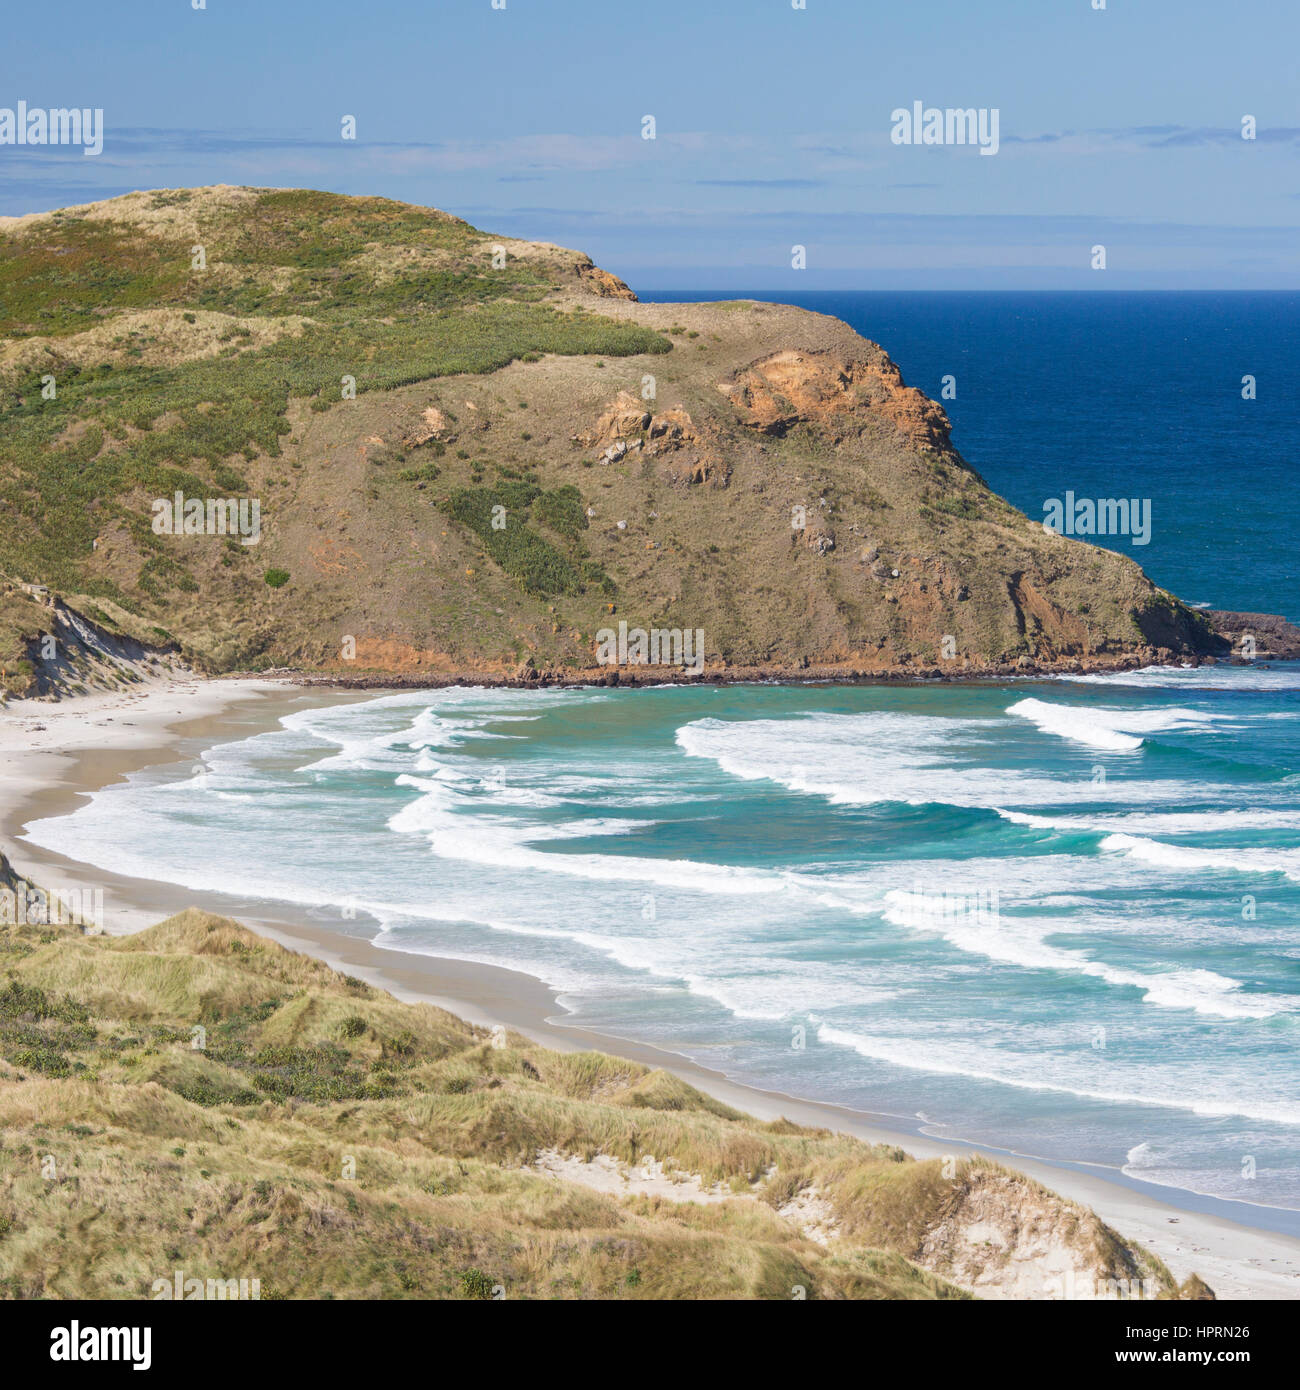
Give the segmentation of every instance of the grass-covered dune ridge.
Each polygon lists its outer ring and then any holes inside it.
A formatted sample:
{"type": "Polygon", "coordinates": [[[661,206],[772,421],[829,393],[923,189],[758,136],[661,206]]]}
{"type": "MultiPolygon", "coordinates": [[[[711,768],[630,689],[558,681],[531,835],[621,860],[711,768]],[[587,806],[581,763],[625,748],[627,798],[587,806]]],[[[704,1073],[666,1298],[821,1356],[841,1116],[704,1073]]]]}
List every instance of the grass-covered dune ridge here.
{"type": "Polygon", "coordinates": [[[1066,1269],[1085,1281],[1171,1298],[1205,1293],[1195,1279],[1180,1290],[1162,1263],[1035,1182],[983,1161],[922,1162],[830,1132],[750,1119],[666,1072],[600,1053],[553,1053],[514,1033],[476,1028],[433,1006],[405,1003],[227,921],[192,909],[131,937],[85,936],[73,927],[11,925],[0,934],[0,1288],[6,1296],[147,1298],[156,1278],[260,1279],[264,1296],[309,1297],[581,1298],[933,1298],[1045,1296],[1066,1269]]]}
{"type": "MultiPolygon", "coordinates": [[[[287,665],[322,670],[513,672],[523,666],[572,675],[594,667],[597,632],[615,610],[634,625],[703,628],[709,669],[949,670],[1116,661],[1221,649],[1205,620],[1150,583],[1131,559],[1048,534],[996,497],[954,448],[942,408],[904,383],[885,353],[832,318],[755,302],[648,306],[577,251],[490,236],[434,208],[301,190],[218,187],[150,192],[0,223],[0,572],[166,630],[190,660],[210,670],[287,665]],[[223,534],[157,534],[151,504],[179,493],[188,498],[257,498],[263,521],[258,545],[223,534]],[[539,500],[518,507],[500,496],[514,487],[539,500]]],[[[0,658],[32,635],[0,622],[0,658]]]]}

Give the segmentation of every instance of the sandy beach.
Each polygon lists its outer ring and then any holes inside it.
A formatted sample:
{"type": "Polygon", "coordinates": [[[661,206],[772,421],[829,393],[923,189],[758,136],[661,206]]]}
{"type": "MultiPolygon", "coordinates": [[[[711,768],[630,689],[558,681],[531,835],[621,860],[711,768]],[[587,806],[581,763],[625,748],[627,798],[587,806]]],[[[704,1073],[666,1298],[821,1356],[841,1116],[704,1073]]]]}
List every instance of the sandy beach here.
{"type": "MultiPolygon", "coordinates": [[[[384,950],[371,945],[366,920],[325,924],[300,910],[116,875],[41,850],[22,839],[24,826],[37,819],[69,813],[91,792],[145,766],[191,762],[202,748],[264,730],[292,709],[370,698],[374,692],[305,688],[271,679],[193,680],[143,685],[128,692],[90,695],[52,703],[15,701],[0,711],[0,846],[16,869],[47,888],[103,890],[107,931],[136,931],[191,904],[230,915],[283,944],[325,960],[407,999],[434,1002],[477,1024],[506,1024],[552,1048],[597,1048],[669,1069],[729,1104],[765,1119],[780,1116],[899,1146],[920,1157],[977,1150],[910,1131],[901,1118],[884,1118],[744,1086],[673,1053],[569,1025],[554,992],[538,979],[504,968],[384,950]]],[[[1160,1255],[1179,1279],[1197,1271],[1222,1299],[1300,1299],[1300,1213],[1226,1202],[1131,1180],[1114,1169],[1043,1161],[981,1147],[983,1152],[1094,1208],[1111,1226],[1160,1255]]]]}

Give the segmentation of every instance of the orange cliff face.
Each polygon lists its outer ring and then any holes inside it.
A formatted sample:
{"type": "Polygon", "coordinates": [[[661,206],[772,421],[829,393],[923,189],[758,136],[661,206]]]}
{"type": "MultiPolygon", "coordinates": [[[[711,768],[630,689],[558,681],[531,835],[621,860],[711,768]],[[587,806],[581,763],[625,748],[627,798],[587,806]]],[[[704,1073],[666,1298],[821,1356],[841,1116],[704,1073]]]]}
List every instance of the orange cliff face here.
{"type": "Polygon", "coordinates": [[[950,450],[950,423],[942,407],[915,388],[905,386],[898,368],[882,349],[865,358],[852,358],[833,351],[788,350],[775,353],[752,364],[718,387],[742,413],[751,427],[769,434],[782,434],[798,423],[813,423],[829,428],[836,442],[854,429],[864,410],[889,420],[908,445],[921,450],[950,450]]]}

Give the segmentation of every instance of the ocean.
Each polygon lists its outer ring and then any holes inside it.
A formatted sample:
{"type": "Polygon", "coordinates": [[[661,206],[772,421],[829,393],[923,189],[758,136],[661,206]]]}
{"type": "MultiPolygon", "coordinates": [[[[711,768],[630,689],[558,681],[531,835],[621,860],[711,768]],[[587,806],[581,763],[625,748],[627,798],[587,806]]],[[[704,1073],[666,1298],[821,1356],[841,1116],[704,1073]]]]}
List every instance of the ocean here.
{"type": "MultiPolygon", "coordinates": [[[[459,689],[394,694],[289,714],[273,730],[211,747],[194,766],[149,768],[99,792],[73,814],[32,824],[35,843],[108,870],[301,907],[318,922],[398,951],[513,966],[552,984],[576,1024],[665,1047],[743,1082],[889,1117],[925,1133],[1057,1160],[1102,1164],[1148,1182],[1229,1200],[1300,1210],[1300,663],[962,684],[809,685],[522,691],[459,689]]],[[[974,467],[1031,514],[1053,490],[1152,496],[1157,527],[1143,565],[1189,600],[1300,615],[1289,519],[1296,489],[1286,456],[1297,426],[1271,393],[1295,394],[1295,296],[1106,296],[806,296],[886,344],[909,380],[930,391],[947,371],[957,375],[956,441],[974,467]],[[1228,378],[1258,368],[1260,399],[1242,403],[1228,378]]]]}

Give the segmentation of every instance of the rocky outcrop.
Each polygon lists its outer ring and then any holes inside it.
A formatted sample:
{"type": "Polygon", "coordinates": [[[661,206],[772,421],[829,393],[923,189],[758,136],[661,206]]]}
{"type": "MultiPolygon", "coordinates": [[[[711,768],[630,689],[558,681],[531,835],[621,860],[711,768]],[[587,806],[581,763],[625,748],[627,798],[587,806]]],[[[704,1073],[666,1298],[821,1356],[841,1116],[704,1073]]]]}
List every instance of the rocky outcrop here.
{"type": "Polygon", "coordinates": [[[904,385],[899,368],[877,347],[859,360],[827,351],[783,350],[759,360],[717,387],[738,408],[745,424],[766,434],[782,435],[799,423],[814,423],[829,429],[836,441],[860,429],[868,417],[889,422],[908,445],[926,451],[950,449],[950,424],[942,408],[919,391],[904,385]]]}
{"type": "Polygon", "coordinates": [[[646,447],[647,457],[659,459],[658,471],[668,484],[689,486],[707,483],[725,488],[731,474],[717,451],[702,438],[688,412],[678,406],[652,418],[649,428],[649,442],[646,447]]]}
{"type": "Polygon", "coordinates": [[[592,429],[574,436],[583,445],[606,445],[642,436],[649,430],[652,416],[645,403],[628,391],[622,390],[600,415],[592,429]]]}
{"type": "Polygon", "coordinates": [[[1206,610],[1206,616],[1212,626],[1230,647],[1233,656],[1245,659],[1256,657],[1290,660],[1300,659],[1300,628],[1283,617],[1261,613],[1213,610],[1206,610]]]}
{"type": "Polygon", "coordinates": [[[575,436],[577,442],[598,450],[595,460],[597,464],[618,463],[632,454],[641,453],[644,458],[658,460],[657,472],[669,486],[709,484],[725,487],[731,474],[715,445],[705,439],[688,412],[680,404],[660,413],[650,412],[631,392],[623,391],[602,412],[592,429],[575,436]]]}
{"type": "Polygon", "coordinates": [[[1045,656],[1076,655],[1085,649],[1088,639],[1087,627],[1082,619],[1053,603],[1022,574],[1013,574],[1008,583],[1008,592],[1015,607],[1020,631],[1033,639],[1038,650],[1045,656]]]}
{"type": "Polygon", "coordinates": [[[805,529],[804,534],[805,545],[818,556],[825,556],[834,550],[836,545],[835,533],[831,529],[818,525],[810,525],[805,529]]]}
{"type": "Polygon", "coordinates": [[[639,302],[636,295],[626,283],[611,273],[595,265],[585,257],[578,267],[578,273],[585,289],[599,297],[624,300],[630,302],[639,302]]]}
{"type": "Polygon", "coordinates": [[[429,407],[421,411],[418,419],[408,430],[405,437],[406,447],[415,448],[433,442],[445,442],[456,437],[450,433],[451,428],[447,419],[443,412],[435,407],[429,407]]]}

